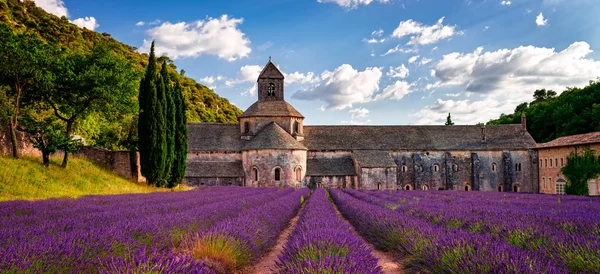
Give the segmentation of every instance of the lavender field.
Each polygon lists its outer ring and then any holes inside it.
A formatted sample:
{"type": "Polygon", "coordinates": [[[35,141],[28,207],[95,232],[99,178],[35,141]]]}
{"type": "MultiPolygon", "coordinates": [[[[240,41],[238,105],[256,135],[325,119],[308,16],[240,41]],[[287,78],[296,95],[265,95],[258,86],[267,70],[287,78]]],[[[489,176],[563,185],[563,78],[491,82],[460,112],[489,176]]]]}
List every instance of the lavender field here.
{"type": "Polygon", "coordinates": [[[597,273],[600,268],[600,198],[490,192],[329,190],[318,189],[311,194],[308,189],[290,189],[227,187],[212,187],[184,192],[98,196],[88,196],[77,199],[53,199],[35,202],[17,201],[0,203],[0,273],[243,273],[263,258],[280,240],[283,248],[272,263],[271,273],[386,273],[381,267],[381,258],[374,256],[374,248],[390,254],[407,272],[446,273],[597,273]],[[277,240],[284,230],[290,230],[288,238],[277,240]],[[298,221],[290,225],[294,216],[299,216],[298,221]]]}

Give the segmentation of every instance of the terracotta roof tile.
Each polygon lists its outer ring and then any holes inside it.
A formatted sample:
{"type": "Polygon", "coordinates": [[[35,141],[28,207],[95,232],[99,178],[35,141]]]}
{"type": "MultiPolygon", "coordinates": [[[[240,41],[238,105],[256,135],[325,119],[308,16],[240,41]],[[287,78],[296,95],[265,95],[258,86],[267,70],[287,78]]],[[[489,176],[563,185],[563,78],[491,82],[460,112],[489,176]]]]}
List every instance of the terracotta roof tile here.
{"type": "Polygon", "coordinates": [[[303,150],[307,150],[307,148],[299,142],[287,132],[277,124],[275,122],[271,122],[258,132],[259,133],[255,136],[243,146],[243,150],[268,149],[284,149],[303,150]]]}
{"type": "Polygon", "coordinates": [[[583,145],[596,143],[600,143],[600,132],[593,132],[589,133],[567,136],[561,137],[546,143],[538,144],[536,148],[542,148],[557,147],[564,146],[583,145]]]}
{"type": "Polygon", "coordinates": [[[258,101],[250,106],[239,118],[252,117],[291,117],[304,118],[304,116],[286,101],[258,101]]]}
{"type": "Polygon", "coordinates": [[[357,161],[358,161],[358,165],[362,168],[376,168],[395,167],[397,166],[395,162],[391,156],[388,151],[382,150],[354,150],[353,152],[357,161]]]}

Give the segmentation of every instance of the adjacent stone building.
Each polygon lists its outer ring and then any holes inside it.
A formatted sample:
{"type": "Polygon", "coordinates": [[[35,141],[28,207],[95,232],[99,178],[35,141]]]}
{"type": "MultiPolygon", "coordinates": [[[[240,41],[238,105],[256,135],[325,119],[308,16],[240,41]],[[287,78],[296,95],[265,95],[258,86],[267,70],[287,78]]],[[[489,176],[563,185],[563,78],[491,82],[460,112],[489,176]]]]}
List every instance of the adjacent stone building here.
{"type": "MultiPolygon", "coordinates": [[[[591,149],[600,153],[600,132],[589,133],[562,137],[549,142],[537,145],[537,149],[539,154],[539,183],[540,193],[553,194],[565,194],[566,179],[561,170],[567,163],[567,158],[572,152],[577,153],[581,153],[587,149],[591,149]]],[[[600,177],[588,181],[589,195],[600,195],[600,177]]]]}
{"type": "Polygon", "coordinates": [[[374,189],[434,189],[538,192],[538,160],[535,141],[526,130],[524,116],[520,125],[479,126],[303,126],[304,116],[284,100],[284,76],[270,60],[258,78],[258,101],[249,107],[240,117],[239,125],[204,123],[190,123],[188,165],[185,180],[189,185],[229,185],[252,186],[347,188],[374,189]]]}

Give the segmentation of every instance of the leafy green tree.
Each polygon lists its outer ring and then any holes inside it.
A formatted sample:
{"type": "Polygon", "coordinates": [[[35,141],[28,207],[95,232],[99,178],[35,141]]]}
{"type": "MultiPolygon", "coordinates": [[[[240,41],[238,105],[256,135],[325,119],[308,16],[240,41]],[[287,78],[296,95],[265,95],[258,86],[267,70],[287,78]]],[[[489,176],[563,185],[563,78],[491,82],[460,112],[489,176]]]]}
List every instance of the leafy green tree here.
{"type": "Polygon", "coordinates": [[[454,125],[454,123],[451,118],[451,114],[449,113],[447,117],[447,119],[445,125],[454,125]]]}
{"type": "Polygon", "coordinates": [[[81,141],[77,139],[73,139],[64,135],[64,126],[59,119],[52,115],[41,115],[38,113],[27,113],[23,118],[20,126],[20,130],[28,133],[29,139],[34,147],[38,149],[42,152],[42,161],[44,166],[49,167],[49,157],[59,150],[66,152],[76,153],[81,149],[82,145],[81,141]]]}
{"type": "MultiPolygon", "coordinates": [[[[102,44],[97,44],[90,53],[64,53],[53,67],[54,81],[49,88],[40,92],[40,96],[53,110],[56,117],[65,122],[66,128],[64,133],[66,137],[72,136],[76,122],[93,113],[101,113],[108,116],[135,112],[135,103],[136,85],[139,76],[131,64],[112,53],[109,46],[102,44]]],[[[69,153],[65,151],[62,166],[67,167],[69,153]]]]}
{"type": "Polygon", "coordinates": [[[169,74],[167,67],[167,61],[165,60],[162,65],[161,74],[161,78],[163,82],[166,100],[165,99],[166,105],[164,106],[166,123],[165,122],[166,130],[166,143],[167,147],[166,154],[165,172],[164,176],[168,181],[171,176],[171,174],[173,163],[175,157],[174,150],[175,152],[176,117],[176,108],[174,100],[174,91],[169,74]]]}
{"type": "Polygon", "coordinates": [[[557,93],[556,92],[552,90],[541,89],[535,91],[533,97],[534,97],[534,101],[531,103],[533,104],[545,101],[556,97],[557,93]]]}
{"type": "Polygon", "coordinates": [[[19,158],[18,147],[16,132],[19,122],[21,100],[23,96],[35,90],[47,80],[48,74],[46,69],[50,59],[47,53],[47,46],[33,34],[27,33],[18,34],[13,32],[9,26],[4,24],[0,24],[0,86],[7,86],[11,88],[6,93],[11,106],[10,117],[8,122],[13,156],[15,158],[19,158]]]}
{"type": "MultiPolygon", "coordinates": [[[[154,41],[152,44],[145,75],[140,83],[139,98],[138,96],[139,104],[138,134],[139,137],[138,144],[140,155],[141,170],[142,174],[147,180],[149,184],[160,186],[164,184],[164,173],[166,158],[166,151],[165,116],[160,100],[159,91],[160,87],[157,87],[157,83],[162,83],[157,72],[156,58],[154,52],[154,41]]],[[[164,83],[162,88],[164,92],[164,83]]]]}
{"type": "Polygon", "coordinates": [[[176,112],[175,141],[175,156],[171,172],[171,176],[169,182],[168,187],[174,187],[181,183],[185,175],[187,157],[188,147],[188,143],[187,139],[188,135],[187,129],[186,104],[183,97],[182,87],[177,80],[176,82],[174,92],[174,99],[176,112]]]}
{"type": "Polygon", "coordinates": [[[581,154],[571,153],[568,158],[567,164],[561,170],[567,179],[566,192],[567,194],[582,195],[589,195],[588,181],[597,178],[600,173],[600,158],[597,156],[595,151],[588,149],[581,154]]]}

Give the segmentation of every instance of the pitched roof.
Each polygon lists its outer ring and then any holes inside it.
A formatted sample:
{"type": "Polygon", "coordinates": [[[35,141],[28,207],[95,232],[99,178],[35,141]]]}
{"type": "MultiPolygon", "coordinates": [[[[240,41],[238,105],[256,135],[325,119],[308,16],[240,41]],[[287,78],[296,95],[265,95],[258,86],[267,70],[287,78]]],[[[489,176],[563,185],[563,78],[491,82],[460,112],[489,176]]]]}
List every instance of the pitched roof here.
{"type": "Polygon", "coordinates": [[[304,126],[304,145],[310,150],[494,150],[517,149],[533,149],[537,145],[529,133],[523,131],[521,124],[515,125],[505,125],[489,126],[485,128],[487,140],[483,141],[482,126],[354,126],[304,126]]]}
{"type": "Polygon", "coordinates": [[[557,147],[564,146],[583,145],[587,144],[600,143],[600,132],[593,132],[589,133],[561,137],[546,143],[538,144],[536,148],[542,148],[557,147]]]}
{"type": "Polygon", "coordinates": [[[204,161],[202,162],[187,162],[187,165],[185,177],[198,177],[202,178],[213,177],[220,177],[231,178],[244,177],[242,161],[226,162],[212,162],[204,161]]]}
{"type": "Polygon", "coordinates": [[[280,79],[284,79],[284,76],[282,72],[276,67],[274,63],[272,63],[270,59],[269,61],[265,66],[259,75],[259,78],[263,78],[280,79]]]}
{"type": "Polygon", "coordinates": [[[356,175],[352,158],[349,156],[344,157],[334,158],[311,158],[307,159],[307,165],[306,176],[349,176],[356,175]]]}
{"type": "Polygon", "coordinates": [[[235,124],[205,123],[187,123],[188,131],[188,147],[189,151],[240,151],[244,141],[240,139],[240,132],[239,125],[235,124]]]}
{"type": "Polygon", "coordinates": [[[255,116],[264,117],[293,117],[304,118],[304,116],[286,101],[278,100],[276,101],[258,101],[250,106],[240,117],[242,118],[247,117],[257,117],[255,116]]]}
{"type": "Polygon", "coordinates": [[[353,152],[357,161],[358,161],[358,165],[362,168],[376,168],[395,167],[397,166],[395,162],[392,158],[388,151],[382,150],[354,150],[353,152]]]}
{"type": "Polygon", "coordinates": [[[271,122],[258,132],[258,134],[249,141],[243,146],[243,150],[268,149],[283,149],[304,150],[308,149],[300,143],[287,132],[277,124],[275,122],[271,122]]]}

